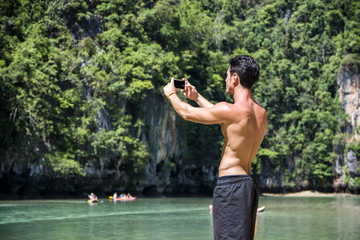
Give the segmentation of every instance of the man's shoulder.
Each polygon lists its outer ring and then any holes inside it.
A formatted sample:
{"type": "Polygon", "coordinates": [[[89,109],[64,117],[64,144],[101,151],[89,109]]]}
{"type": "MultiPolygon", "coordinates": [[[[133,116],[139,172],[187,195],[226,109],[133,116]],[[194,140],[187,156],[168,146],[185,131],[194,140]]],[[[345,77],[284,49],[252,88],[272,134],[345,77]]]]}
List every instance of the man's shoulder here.
{"type": "Polygon", "coordinates": [[[266,111],[265,107],[261,105],[261,104],[254,100],[254,102],[257,106],[261,108],[266,112],[266,111]]]}
{"type": "Polygon", "coordinates": [[[255,105],[254,109],[260,113],[265,114],[266,114],[266,109],[261,105],[256,102],[255,101],[255,105]]]}
{"type": "Polygon", "coordinates": [[[217,103],[213,106],[224,107],[230,107],[234,104],[230,103],[224,101],[222,101],[217,103]]]}
{"type": "Polygon", "coordinates": [[[257,115],[258,113],[259,115],[264,117],[265,119],[266,117],[266,110],[263,106],[256,102],[255,103],[255,109],[254,109],[257,115]]]}
{"type": "Polygon", "coordinates": [[[222,123],[228,122],[232,122],[233,120],[233,116],[236,109],[234,108],[234,104],[223,101],[224,102],[219,102],[211,107],[212,108],[208,108],[210,112],[214,113],[213,114],[222,118],[222,123]]]}
{"type": "Polygon", "coordinates": [[[223,101],[224,102],[220,102],[214,105],[216,108],[222,111],[231,115],[236,112],[238,113],[241,112],[246,112],[250,111],[247,106],[235,104],[236,103],[231,103],[223,101]]]}
{"type": "Polygon", "coordinates": [[[221,101],[223,102],[219,102],[214,105],[213,106],[214,109],[220,109],[224,111],[231,111],[233,107],[233,104],[231,103],[227,103],[229,102],[221,101]]]}

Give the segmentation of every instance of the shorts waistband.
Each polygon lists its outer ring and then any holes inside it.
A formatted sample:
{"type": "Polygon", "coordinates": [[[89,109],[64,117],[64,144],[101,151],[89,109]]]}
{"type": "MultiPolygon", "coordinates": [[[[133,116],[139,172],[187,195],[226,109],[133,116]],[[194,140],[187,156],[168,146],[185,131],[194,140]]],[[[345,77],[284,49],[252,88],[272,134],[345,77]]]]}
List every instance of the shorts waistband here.
{"type": "Polygon", "coordinates": [[[221,185],[232,184],[252,180],[255,184],[256,182],[254,175],[227,175],[225,176],[218,177],[217,181],[217,185],[219,186],[221,185]]]}

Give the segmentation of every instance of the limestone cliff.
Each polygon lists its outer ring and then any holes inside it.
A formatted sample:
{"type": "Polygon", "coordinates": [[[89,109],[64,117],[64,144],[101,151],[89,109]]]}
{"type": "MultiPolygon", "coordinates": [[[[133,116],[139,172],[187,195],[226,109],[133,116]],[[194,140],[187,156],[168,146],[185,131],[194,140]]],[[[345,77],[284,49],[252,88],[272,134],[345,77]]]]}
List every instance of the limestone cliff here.
{"type": "Polygon", "coordinates": [[[215,182],[214,167],[206,168],[202,166],[194,164],[184,164],[188,149],[186,140],[184,136],[184,126],[181,125],[181,119],[168,102],[166,98],[151,91],[145,101],[143,106],[144,116],[144,121],[147,127],[141,132],[141,140],[148,145],[149,149],[152,154],[146,167],[145,175],[138,184],[137,188],[145,194],[164,194],[211,192],[215,182]]]}
{"type": "Polygon", "coordinates": [[[165,99],[158,95],[151,92],[148,96],[144,103],[144,120],[149,129],[144,131],[141,133],[141,140],[148,144],[150,150],[152,155],[146,167],[146,173],[140,184],[148,190],[154,188],[151,190],[162,193],[165,186],[168,185],[170,180],[171,162],[178,161],[181,154],[179,144],[181,141],[181,137],[178,133],[179,124],[176,120],[176,114],[165,101],[165,99]]]}
{"type": "MultiPolygon", "coordinates": [[[[359,131],[360,121],[360,80],[358,68],[354,65],[344,64],[340,67],[338,74],[337,81],[339,88],[340,101],[341,101],[343,110],[349,116],[346,123],[344,131],[347,137],[346,142],[342,144],[348,145],[351,143],[357,144],[360,139],[359,131]]],[[[350,175],[350,185],[352,188],[352,182],[358,174],[358,168],[359,166],[357,157],[354,151],[347,147],[335,146],[335,150],[338,156],[335,161],[334,168],[336,175],[334,186],[337,189],[346,187],[346,174],[350,175]]]]}

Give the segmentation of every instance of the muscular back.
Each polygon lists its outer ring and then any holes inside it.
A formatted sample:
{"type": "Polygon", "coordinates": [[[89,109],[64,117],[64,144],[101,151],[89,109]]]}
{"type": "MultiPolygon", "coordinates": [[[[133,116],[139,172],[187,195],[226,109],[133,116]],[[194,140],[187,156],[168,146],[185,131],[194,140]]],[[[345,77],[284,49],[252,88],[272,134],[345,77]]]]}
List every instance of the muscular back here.
{"type": "Polygon", "coordinates": [[[224,141],[222,159],[219,168],[219,176],[230,175],[247,175],[252,174],[251,168],[251,164],[256,155],[265,133],[267,125],[266,114],[265,109],[258,104],[251,98],[249,100],[238,102],[234,104],[227,104],[230,109],[228,118],[229,120],[221,124],[221,129],[224,136],[224,141]]]}

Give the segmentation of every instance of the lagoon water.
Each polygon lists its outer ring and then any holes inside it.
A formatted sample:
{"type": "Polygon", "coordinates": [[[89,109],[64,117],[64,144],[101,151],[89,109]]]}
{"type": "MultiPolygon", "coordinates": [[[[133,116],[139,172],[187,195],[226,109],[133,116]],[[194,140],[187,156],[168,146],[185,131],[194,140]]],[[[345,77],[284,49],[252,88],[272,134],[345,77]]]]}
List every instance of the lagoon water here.
{"type": "MultiPolygon", "coordinates": [[[[88,240],[97,239],[129,239],[133,240],[148,239],[174,239],[178,240],[187,239],[192,240],[213,239],[212,226],[212,217],[208,207],[211,203],[211,198],[160,198],[152,199],[140,198],[133,202],[113,202],[106,199],[100,199],[100,203],[93,205],[88,204],[86,200],[47,200],[25,201],[0,201],[0,239],[4,240],[13,239],[25,240],[30,239],[63,239],[70,240],[84,239],[88,240]]],[[[337,239],[356,240],[360,239],[360,197],[261,197],[259,206],[265,206],[266,210],[258,215],[258,232],[256,240],[287,239],[295,240],[314,239],[337,239]]]]}

